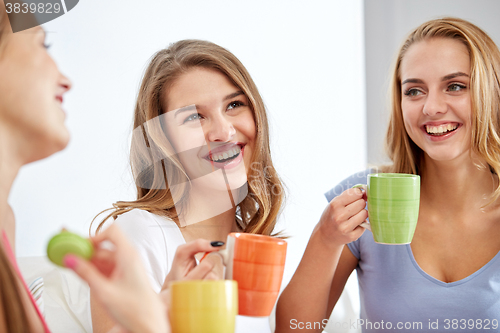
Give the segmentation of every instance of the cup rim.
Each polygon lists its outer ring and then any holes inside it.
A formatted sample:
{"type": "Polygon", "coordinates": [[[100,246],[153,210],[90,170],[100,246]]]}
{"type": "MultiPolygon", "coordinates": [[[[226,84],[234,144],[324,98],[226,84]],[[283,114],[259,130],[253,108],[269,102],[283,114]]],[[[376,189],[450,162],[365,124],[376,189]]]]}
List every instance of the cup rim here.
{"type": "Polygon", "coordinates": [[[419,175],[402,173],[382,173],[378,172],[380,173],[371,173],[367,175],[370,177],[378,178],[397,179],[417,179],[421,177],[419,175]]]}
{"type": "Polygon", "coordinates": [[[260,243],[274,243],[277,245],[282,245],[287,243],[285,240],[271,236],[264,235],[260,234],[254,234],[238,232],[234,232],[227,235],[237,239],[239,239],[245,241],[251,240],[252,241],[260,243]]]}
{"type": "Polygon", "coordinates": [[[194,285],[192,284],[199,285],[204,285],[202,286],[209,285],[231,285],[237,283],[235,280],[227,280],[223,279],[221,280],[182,280],[174,281],[170,282],[170,287],[172,287],[176,285],[182,286],[187,285],[194,285]]]}

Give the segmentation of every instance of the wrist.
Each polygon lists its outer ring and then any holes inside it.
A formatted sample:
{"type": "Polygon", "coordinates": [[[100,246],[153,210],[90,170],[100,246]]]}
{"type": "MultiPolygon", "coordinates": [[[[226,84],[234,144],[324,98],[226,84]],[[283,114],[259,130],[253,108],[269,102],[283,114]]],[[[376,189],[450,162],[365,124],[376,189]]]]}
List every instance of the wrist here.
{"type": "Polygon", "coordinates": [[[320,222],[313,231],[311,238],[311,242],[317,243],[322,246],[331,251],[335,251],[339,249],[342,249],[345,243],[339,240],[334,234],[331,229],[331,227],[320,222]]]}
{"type": "Polygon", "coordinates": [[[155,301],[150,304],[149,311],[141,317],[144,319],[139,326],[134,332],[157,333],[170,333],[170,326],[168,321],[167,308],[165,304],[161,301],[157,302],[155,301]]]}

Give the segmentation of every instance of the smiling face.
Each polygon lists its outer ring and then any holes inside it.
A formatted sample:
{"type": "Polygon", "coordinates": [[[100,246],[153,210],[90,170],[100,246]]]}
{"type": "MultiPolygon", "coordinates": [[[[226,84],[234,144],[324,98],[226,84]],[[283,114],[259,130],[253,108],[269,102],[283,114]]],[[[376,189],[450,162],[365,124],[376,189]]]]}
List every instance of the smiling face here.
{"type": "Polygon", "coordinates": [[[412,44],[402,59],[400,70],[402,98],[401,103],[405,128],[412,141],[425,152],[426,156],[439,161],[452,160],[466,155],[470,151],[471,133],[471,118],[472,114],[470,88],[470,63],[468,51],[464,44],[456,40],[448,38],[433,38],[412,44]]]}
{"type": "Polygon", "coordinates": [[[203,177],[203,184],[209,188],[220,190],[227,190],[226,182],[220,173],[212,172],[222,169],[226,175],[229,188],[234,189],[241,187],[247,182],[247,174],[255,145],[256,128],[252,110],[245,94],[223,74],[218,71],[199,67],[195,67],[177,78],[166,94],[164,122],[166,127],[167,136],[191,180],[203,177]]]}
{"type": "Polygon", "coordinates": [[[63,96],[70,88],[71,82],[60,73],[54,61],[47,52],[45,45],[45,33],[42,28],[38,27],[17,33],[8,33],[4,35],[0,48],[0,95],[0,122],[18,142],[23,142],[22,150],[27,154],[23,158],[26,163],[46,157],[62,149],[68,144],[69,134],[64,124],[65,114],[62,108],[63,96]]]}

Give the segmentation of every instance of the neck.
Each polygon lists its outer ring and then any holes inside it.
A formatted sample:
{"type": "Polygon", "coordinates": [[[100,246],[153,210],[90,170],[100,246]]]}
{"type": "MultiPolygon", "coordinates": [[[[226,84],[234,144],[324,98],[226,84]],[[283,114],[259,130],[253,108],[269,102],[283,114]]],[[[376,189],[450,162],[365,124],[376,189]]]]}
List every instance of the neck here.
{"type": "Polygon", "coordinates": [[[229,233],[237,230],[235,219],[236,208],[230,198],[233,192],[212,190],[206,191],[200,189],[193,185],[190,191],[189,200],[185,214],[180,219],[181,230],[187,241],[192,239],[203,238],[211,240],[218,240],[225,241],[229,233]]]}
{"type": "Polygon", "coordinates": [[[426,155],[421,175],[421,195],[422,201],[432,207],[436,207],[437,209],[450,211],[458,213],[473,209],[480,209],[488,203],[497,185],[497,179],[490,171],[485,163],[480,163],[479,159],[469,157],[465,157],[459,161],[446,161],[444,162],[432,160],[426,155]]]}
{"type": "Polygon", "coordinates": [[[9,138],[7,131],[3,131],[2,127],[0,133],[0,212],[0,230],[5,230],[13,248],[15,248],[14,244],[15,238],[15,221],[12,210],[8,203],[9,195],[14,181],[23,163],[20,154],[16,154],[16,146],[9,138]]]}

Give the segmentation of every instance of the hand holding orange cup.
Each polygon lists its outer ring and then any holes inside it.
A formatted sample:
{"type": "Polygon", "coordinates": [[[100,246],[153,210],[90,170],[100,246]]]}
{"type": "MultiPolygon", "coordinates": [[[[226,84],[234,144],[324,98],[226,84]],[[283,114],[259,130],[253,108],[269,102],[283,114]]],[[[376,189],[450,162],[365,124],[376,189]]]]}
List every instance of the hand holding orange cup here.
{"type": "Polygon", "coordinates": [[[283,275],[286,256],[287,243],[283,240],[274,237],[255,234],[239,233],[229,233],[227,240],[227,248],[218,252],[222,257],[226,268],[225,279],[238,281],[238,300],[239,315],[260,317],[261,316],[269,316],[271,313],[279,293],[283,275]]]}

